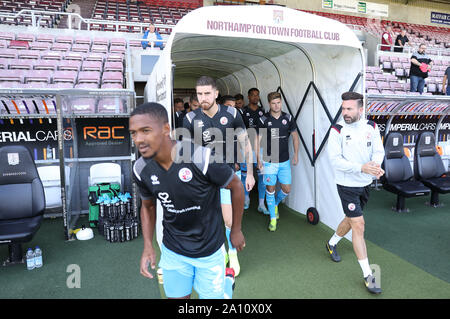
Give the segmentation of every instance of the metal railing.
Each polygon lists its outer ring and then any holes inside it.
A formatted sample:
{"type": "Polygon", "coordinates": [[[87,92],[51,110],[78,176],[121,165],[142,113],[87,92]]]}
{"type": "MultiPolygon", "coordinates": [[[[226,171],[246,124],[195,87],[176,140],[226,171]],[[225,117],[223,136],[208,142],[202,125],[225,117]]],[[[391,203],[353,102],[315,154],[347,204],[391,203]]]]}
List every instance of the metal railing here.
{"type": "MultiPolygon", "coordinates": [[[[143,33],[150,23],[116,21],[85,18],[76,13],[60,12],[34,10],[24,9],[16,13],[0,13],[0,18],[11,19],[16,19],[20,17],[24,17],[31,18],[31,27],[39,27],[43,17],[47,17],[50,16],[54,18],[54,23],[62,16],[67,16],[67,29],[79,29],[86,25],[87,30],[91,30],[92,25],[105,25],[114,26],[114,32],[120,32],[120,26],[137,27],[140,33],[143,33]],[[78,20],[78,26],[75,28],[72,24],[72,19],[74,18],[78,20]]],[[[156,29],[163,28],[172,30],[175,25],[163,24],[155,24],[156,29]]]]}
{"type": "MultiPolygon", "coordinates": [[[[381,47],[387,47],[390,45],[382,44],[378,44],[377,47],[377,54],[380,55],[380,53],[386,52],[399,53],[404,53],[411,54],[416,52],[417,51],[417,47],[408,45],[402,47],[400,46],[390,46],[390,50],[381,50],[381,47]],[[403,52],[395,52],[394,49],[397,48],[403,48],[403,52]]],[[[448,56],[449,56],[450,59],[450,48],[427,48],[426,52],[428,55],[439,56],[439,57],[448,56]],[[448,53],[448,55],[442,53],[448,53]]]]}

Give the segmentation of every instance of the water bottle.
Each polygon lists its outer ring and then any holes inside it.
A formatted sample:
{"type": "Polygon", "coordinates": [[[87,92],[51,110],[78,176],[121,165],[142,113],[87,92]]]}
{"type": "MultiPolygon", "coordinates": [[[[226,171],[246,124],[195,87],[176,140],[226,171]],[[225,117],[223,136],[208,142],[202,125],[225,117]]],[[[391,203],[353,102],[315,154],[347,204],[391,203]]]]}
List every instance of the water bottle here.
{"type": "Polygon", "coordinates": [[[35,267],[38,268],[42,267],[43,263],[42,254],[42,250],[38,247],[40,246],[36,246],[36,248],[34,252],[35,258],[35,267]]]}
{"type": "Polygon", "coordinates": [[[27,269],[29,270],[33,270],[35,267],[35,258],[33,250],[30,247],[27,251],[26,256],[27,269]]]}
{"type": "Polygon", "coordinates": [[[53,159],[53,155],[52,148],[51,149],[50,145],[47,145],[46,151],[47,153],[47,159],[53,159]]]}

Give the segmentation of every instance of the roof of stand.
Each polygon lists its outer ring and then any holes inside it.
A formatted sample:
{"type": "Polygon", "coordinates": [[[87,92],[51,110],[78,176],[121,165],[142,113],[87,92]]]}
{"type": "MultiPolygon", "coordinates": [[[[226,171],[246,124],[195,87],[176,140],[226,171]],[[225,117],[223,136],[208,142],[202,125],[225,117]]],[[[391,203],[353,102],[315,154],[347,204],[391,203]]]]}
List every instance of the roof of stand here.
{"type": "Polygon", "coordinates": [[[176,65],[175,72],[175,82],[181,78],[192,80],[205,74],[219,79],[237,72],[241,71],[256,79],[251,67],[267,61],[274,66],[274,71],[279,73],[277,66],[273,59],[295,50],[307,50],[301,44],[308,44],[346,46],[361,48],[360,42],[352,30],[337,21],[296,10],[277,6],[211,6],[200,8],[191,12],[181,19],[174,29],[166,45],[166,50],[171,52],[172,62],[176,65]]]}

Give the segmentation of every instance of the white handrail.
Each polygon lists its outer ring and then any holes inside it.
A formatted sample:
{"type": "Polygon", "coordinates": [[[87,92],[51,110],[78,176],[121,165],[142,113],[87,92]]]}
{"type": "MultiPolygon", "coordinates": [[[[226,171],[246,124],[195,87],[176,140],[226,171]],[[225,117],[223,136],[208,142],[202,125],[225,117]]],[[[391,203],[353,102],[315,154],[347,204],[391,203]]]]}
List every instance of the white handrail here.
{"type": "MultiPolygon", "coordinates": [[[[90,29],[91,24],[108,25],[115,25],[115,32],[119,32],[119,26],[129,26],[140,27],[141,34],[147,26],[148,27],[149,23],[144,23],[117,21],[95,19],[85,18],[81,16],[77,13],[59,12],[36,10],[23,9],[16,13],[0,13],[0,17],[15,19],[21,16],[31,17],[33,27],[38,27],[40,23],[36,23],[36,17],[49,16],[49,15],[56,16],[68,16],[68,29],[72,29],[72,18],[79,18],[80,20],[79,27],[81,27],[81,23],[85,23],[87,26],[87,30],[91,30],[90,29]]],[[[171,29],[176,25],[160,24],[152,24],[157,28],[171,29]]]]}
{"type": "MultiPolygon", "coordinates": [[[[402,47],[400,46],[390,46],[386,44],[378,44],[377,47],[377,51],[384,52],[396,52],[394,51],[393,50],[393,48],[403,48],[403,52],[397,52],[398,53],[406,53],[410,54],[414,53],[417,49],[410,45],[402,47]],[[390,47],[390,51],[385,51],[381,50],[382,45],[384,47],[390,47]]],[[[427,48],[427,54],[432,55],[443,56],[442,52],[450,52],[450,48],[427,48]],[[430,54],[428,50],[436,50],[436,54],[430,54]]]]}

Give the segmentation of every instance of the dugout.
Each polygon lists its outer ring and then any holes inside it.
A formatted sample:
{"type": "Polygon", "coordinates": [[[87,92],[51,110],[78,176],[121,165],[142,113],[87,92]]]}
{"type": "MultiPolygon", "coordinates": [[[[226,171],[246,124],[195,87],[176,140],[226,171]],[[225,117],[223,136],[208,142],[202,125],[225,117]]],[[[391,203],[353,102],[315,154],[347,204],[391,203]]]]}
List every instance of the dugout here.
{"type": "Polygon", "coordinates": [[[405,155],[409,158],[412,168],[413,166],[414,153],[417,139],[420,133],[425,132],[431,132],[434,134],[437,148],[447,171],[449,170],[450,150],[450,100],[448,96],[410,95],[405,96],[391,95],[375,95],[367,94],[367,108],[366,113],[367,117],[377,123],[383,139],[387,136],[389,132],[397,132],[402,134],[405,151],[405,155]]]}
{"type": "Polygon", "coordinates": [[[300,163],[292,169],[292,191],[286,202],[289,207],[303,214],[312,206],[320,213],[320,221],[334,229],[344,216],[334,181],[333,173],[327,152],[326,142],[331,123],[338,119],[342,93],[351,89],[360,93],[364,92],[362,76],[365,64],[363,49],[359,40],[353,31],[340,22],[296,10],[278,6],[210,6],[194,10],[181,19],[173,30],[160,57],[148,79],[145,91],[145,100],[159,102],[166,107],[171,117],[173,91],[177,89],[193,89],[198,78],[204,74],[216,78],[221,95],[242,93],[246,99],[248,89],[254,87],[259,88],[262,105],[268,110],[267,93],[280,90],[283,97],[283,110],[295,116],[301,139],[299,158],[300,163]]]}

